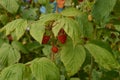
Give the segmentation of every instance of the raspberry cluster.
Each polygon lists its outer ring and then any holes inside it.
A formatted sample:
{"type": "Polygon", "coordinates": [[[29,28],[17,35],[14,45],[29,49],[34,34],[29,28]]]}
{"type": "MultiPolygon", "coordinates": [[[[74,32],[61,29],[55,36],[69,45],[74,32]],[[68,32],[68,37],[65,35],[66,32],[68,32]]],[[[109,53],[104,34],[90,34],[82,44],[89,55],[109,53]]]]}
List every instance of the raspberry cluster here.
{"type": "MultiPolygon", "coordinates": [[[[67,35],[64,30],[65,29],[60,29],[60,30],[57,37],[57,41],[62,44],[65,44],[67,39],[67,35]]],[[[50,39],[50,35],[44,35],[43,37],[42,44],[47,44],[48,43],[50,39]]],[[[51,50],[53,53],[57,53],[59,49],[58,50],[58,46],[54,45],[53,44],[51,50]]],[[[53,43],[54,43],[54,42],[53,41],[53,43]]]]}

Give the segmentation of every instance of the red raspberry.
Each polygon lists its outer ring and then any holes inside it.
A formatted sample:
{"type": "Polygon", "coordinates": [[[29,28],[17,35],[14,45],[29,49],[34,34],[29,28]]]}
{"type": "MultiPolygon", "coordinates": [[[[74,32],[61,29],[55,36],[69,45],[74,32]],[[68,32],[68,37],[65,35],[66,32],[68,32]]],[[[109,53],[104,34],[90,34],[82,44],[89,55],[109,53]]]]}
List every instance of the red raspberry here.
{"type": "Polygon", "coordinates": [[[56,46],[52,46],[51,50],[52,50],[53,53],[57,53],[58,51],[58,47],[56,46]]]}
{"type": "Polygon", "coordinates": [[[67,38],[66,34],[61,34],[63,35],[58,35],[58,41],[59,41],[63,44],[65,44],[67,38]]]}
{"type": "Polygon", "coordinates": [[[43,37],[42,44],[47,44],[50,39],[50,36],[44,35],[43,37]]]}

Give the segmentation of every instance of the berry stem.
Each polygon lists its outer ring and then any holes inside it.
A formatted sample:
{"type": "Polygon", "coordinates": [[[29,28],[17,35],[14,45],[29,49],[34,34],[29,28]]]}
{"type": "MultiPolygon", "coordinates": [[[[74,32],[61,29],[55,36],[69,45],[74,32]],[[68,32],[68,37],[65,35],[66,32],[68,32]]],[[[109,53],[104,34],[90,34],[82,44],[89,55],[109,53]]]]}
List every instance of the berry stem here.
{"type": "Polygon", "coordinates": [[[51,55],[51,59],[53,62],[55,58],[54,57],[54,53],[52,51],[51,55]]]}

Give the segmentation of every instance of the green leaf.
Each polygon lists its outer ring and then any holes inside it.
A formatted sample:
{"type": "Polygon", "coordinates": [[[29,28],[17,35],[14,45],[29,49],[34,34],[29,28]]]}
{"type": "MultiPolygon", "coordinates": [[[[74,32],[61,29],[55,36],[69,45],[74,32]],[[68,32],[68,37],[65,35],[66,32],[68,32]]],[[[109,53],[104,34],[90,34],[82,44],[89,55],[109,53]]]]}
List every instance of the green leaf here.
{"type": "Polygon", "coordinates": [[[81,80],[78,78],[70,78],[70,80],[81,80]]]}
{"type": "Polygon", "coordinates": [[[50,58],[51,50],[52,46],[49,45],[45,45],[43,49],[42,50],[44,54],[45,55],[49,58],[50,58]]]}
{"type": "Polygon", "coordinates": [[[71,7],[72,8],[67,8],[60,13],[64,16],[76,16],[80,15],[80,11],[78,9],[71,7]]]}
{"type": "Polygon", "coordinates": [[[17,4],[17,0],[0,0],[0,5],[1,5],[9,12],[13,14],[15,14],[17,11],[19,7],[18,2],[17,4]]]}
{"type": "Polygon", "coordinates": [[[62,16],[60,14],[54,13],[49,13],[51,14],[46,14],[41,16],[40,19],[41,24],[42,24],[46,25],[44,24],[49,21],[57,20],[62,16]]]}
{"type": "Polygon", "coordinates": [[[13,41],[12,44],[13,47],[19,51],[23,52],[24,53],[28,53],[28,51],[25,46],[21,43],[17,41],[13,41]]]}
{"type": "Polygon", "coordinates": [[[92,13],[94,18],[98,21],[105,20],[103,19],[108,17],[110,13],[113,9],[117,0],[96,0],[96,1],[93,7],[92,13]]]}
{"type": "Polygon", "coordinates": [[[20,64],[15,64],[8,67],[3,70],[1,74],[1,79],[0,80],[32,80],[31,77],[30,73],[30,69],[23,64],[18,63],[20,64]]]}
{"type": "Polygon", "coordinates": [[[34,22],[31,26],[30,33],[33,38],[40,43],[42,43],[43,36],[45,32],[45,26],[40,23],[42,22],[39,21],[34,22]]]}
{"type": "Polygon", "coordinates": [[[120,15],[120,11],[119,6],[120,4],[120,0],[117,0],[115,7],[114,5],[114,10],[113,10],[115,14],[115,16],[119,17],[120,15]]]}
{"type": "Polygon", "coordinates": [[[45,6],[46,10],[46,14],[49,13],[53,13],[54,5],[54,4],[47,3],[45,6]]]}
{"type": "Polygon", "coordinates": [[[29,20],[36,20],[37,18],[37,9],[35,8],[31,8],[29,9],[24,9],[22,13],[22,17],[29,20]]]}
{"type": "Polygon", "coordinates": [[[63,46],[61,51],[60,52],[61,56],[61,60],[65,66],[66,70],[67,70],[68,76],[71,76],[78,72],[78,71],[82,65],[85,60],[86,56],[85,50],[83,46],[79,45],[79,44],[75,46],[73,46],[72,42],[68,42],[70,43],[65,44],[65,46],[63,46]]]}
{"type": "Polygon", "coordinates": [[[103,73],[98,71],[94,69],[93,68],[92,75],[92,80],[102,80],[100,79],[102,75],[102,74],[103,73]]]}
{"type": "Polygon", "coordinates": [[[39,59],[35,59],[31,64],[31,66],[30,66],[33,74],[36,79],[37,80],[60,80],[60,76],[59,71],[55,64],[53,62],[46,58],[43,58],[39,59]]]}
{"type": "Polygon", "coordinates": [[[4,40],[0,39],[0,48],[4,42],[4,40]]]}
{"type": "Polygon", "coordinates": [[[14,32],[16,37],[17,37],[17,40],[19,40],[23,35],[24,34],[27,27],[27,21],[23,19],[19,19],[15,20],[9,23],[2,28],[1,31],[6,30],[6,35],[8,35],[12,33],[13,32],[14,32]]]}
{"type": "Polygon", "coordinates": [[[88,21],[88,15],[84,13],[82,14],[75,19],[78,21],[78,22],[80,26],[79,25],[81,35],[83,36],[81,37],[86,37],[92,39],[93,37],[93,32],[94,28],[93,30],[93,24],[92,23],[88,21]]]}
{"type": "Polygon", "coordinates": [[[22,19],[19,19],[18,23],[19,22],[17,26],[15,31],[17,39],[18,40],[22,37],[26,30],[27,26],[27,21],[22,19]]]}
{"type": "Polygon", "coordinates": [[[78,0],[72,0],[75,6],[79,4],[78,0]]]}
{"type": "Polygon", "coordinates": [[[42,47],[39,42],[35,41],[32,42],[27,44],[24,46],[28,49],[27,50],[31,51],[35,51],[36,49],[40,49],[42,47]]]}
{"type": "Polygon", "coordinates": [[[75,45],[76,44],[79,42],[80,34],[80,29],[78,24],[77,21],[74,20],[70,18],[62,18],[58,20],[54,23],[56,24],[53,28],[52,30],[55,36],[57,36],[59,31],[60,31],[61,28],[63,28],[67,34],[69,37],[70,35],[70,37],[75,45]]]}
{"type": "MultiPolygon", "coordinates": [[[[69,7],[73,5],[70,3],[74,2],[74,0],[66,0],[65,2],[65,6],[69,7]]],[[[76,1],[79,2],[77,0],[76,1]]]]}
{"type": "Polygon", "coordinates": [[[14,64],[18,62],[20,58],[20,53],[15,49],[8,44],[6,43],[5,43],[1,46],[0,51],[0,65],[1,63],[0,68],[5,68],[3,67],[8,66],[14,64]]]}
{"type": "Polygon", "coordinates": [[[56,24],[52,29],[53,32],[55,37],[57,37],[58,33],[62,27],[63,28],[65,26],[64,23],[65,25],[64,19],[60,19],[53,24],[56,24]]]}
{"type": "Polygon", "coordinates": [[[45,4],[49,3],[49,0],[39,0],[37,1],[41,4],[45,4]]]}
{"type": "Polygon", "coordinates": [[[112,50],[109,44],[105,42],[98,40],[94,40],[90,41],[90,43],[97,45],[107,50],[112,53],[112,50]]]}
{"type": "Polygon", "coordinates": [[[92,44],[93,43],[89,43],[84,46],[87,48],[87,49],[95,59],[95,60],[98,64],[106,69],[111,70],[113,68],[119,68],[119,64],[118,63],[115,59],[111,53],[112,52],[110,52],[104,48],[98,45],[92,44]]]}
{"type": "Polygon", "coordinates": [[[115,29],[120,32],[120,25],[114,25],[115,29]]]}
{"type": "Polygon", "coordinates": [[[5,15],[0,15],[0,21],[3,22],[1,23],[5,25],[8,21],[8,16],[4,14],[5,15]]]}

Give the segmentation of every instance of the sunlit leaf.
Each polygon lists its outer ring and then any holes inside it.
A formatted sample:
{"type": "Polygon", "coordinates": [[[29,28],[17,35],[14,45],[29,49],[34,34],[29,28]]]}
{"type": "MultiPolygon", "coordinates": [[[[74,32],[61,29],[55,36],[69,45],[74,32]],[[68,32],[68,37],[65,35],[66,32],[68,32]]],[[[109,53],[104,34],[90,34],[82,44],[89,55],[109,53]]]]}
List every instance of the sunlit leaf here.
{"type": "Polygon", "coordinates": [[[23,35],[24,34],[27,27],[27,21],[23,19],[19,19],[15,20],[11,22],[6,25],[1,29],[2,31],[5,30],[6,31],[6,35],[8,35],[12,33],[13,32],[14,32],[16,37],[17,37],[17,40],[19,40],[23,35]]]}
{"type": "Polygon", "coordinates": [[[78,24],[77,21],[74,20],[70,18],[62,18],[55,22],[56,25],[54,26],[52,30],[55,36],[57,36],[59,31],[60,31],[61,28],[63,28],[68,36],[70,36],[71,40],[72,38],[73,44],[77,44],[79,42],[80,34],[80,29],[78,24]]]}
{"type": "Polygon", "coordinates": [[[48,0],[39,0],[37,1],[41,4],[46,4],[50,1],[48,0]]]}
{"type": "Polygon", "coordinates": [[[60,13],[64,16],[76,16],[80,15],[80,11],[75,8],[67,8],[60,13]]]}
{"type": "Polygon", "coordinates": [[[16,13],[19,7],[18,2],[17,4],[17,0],[0,0],[0,4],[9,12],[14,14],[15,13],[16,13]]]}
{"type": "Polygon", "coordinates": [[[30,73],[30,69],[23,64],[15,64],[13,65],[12,65],[6,68],[2,71],[0,80],[32,80],[30,73]]]}
{"type": "Polygon", "coordinates": [[[37,41],[41,43],[42,43],[43,36],[45,32],[45,26],[43,25],[38,21],[36,22],[34,22],[31,26],[30,33],[33,38],[37,41]]]}
{"type": "Polygon", "coordinates": [[[66,69],[69,76],[71,76],[78,72],[78,69],[79,71],[81,67],[84,61],[85,61],[86,55],[84,47],[81,45],[79,45],[79,44],[74,47],[72,43],[73,42],[68,42],[70,43],[65,44],[65,46],[63,46],[61,52],[60,50],[61,58],[61,59],[63,63],[64,64],[66,69]]]}
{"type": "Polygon", "coordinates": [[[46,58],[42,58],[40,59],[36,59],[32,62],[31,63],[31,69],[33,74],[36,79],[37,80],[60,80],[60,76],[59,71],[55,64],[53,62],[46,58]]]}
{"type": "Polygon", "coordinates": [[[49,13],[51,14],[46,14],[41,16],[40,18],[41,24],[45,24],[46,22],[59,19],[61,16],[60,14],[54,13],[49,13]]]}
{"type": "Polygon", "coordinates": [[[14,64],[18,62],[20,58],[20,54],[19,51],[18,51],[15,49],[10,45],[6,43],[5,43],[1,46],[0,51],[0,68],[3,68],[12,64],[14,64]]]}

